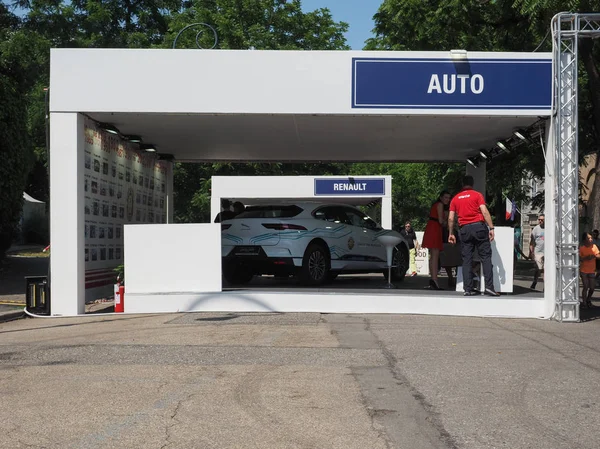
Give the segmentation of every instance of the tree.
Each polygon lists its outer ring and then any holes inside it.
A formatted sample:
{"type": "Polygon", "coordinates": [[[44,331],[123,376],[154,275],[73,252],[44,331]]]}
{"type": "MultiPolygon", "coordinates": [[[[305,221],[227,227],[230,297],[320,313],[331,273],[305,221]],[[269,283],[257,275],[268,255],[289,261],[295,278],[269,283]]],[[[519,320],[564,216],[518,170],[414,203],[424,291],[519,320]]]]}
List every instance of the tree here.
{"type": "Polygon", "coordinates": [[[250,163],[246,164],[232,163],[177,163],[175,167],[174,183],[175,197],[174,217],[176,222],[210,222],[215,218],[210,216],[211,176],[285,176],[320,175],[345,175],[349,172],[346,164],[308,164],[250,163]]]}
{"type": "Polygon", "coordinates": [[[0,153],[2,160],[0,167],[0,260],[2,260],[6,251],[10,246],[20,214],[22,206],[25,177],[30,163],[31,149],[27,127],[26,92],[31,82],[31,73],[28,65],[21,53],[27,43],[21,30],[21,21],[2,4],[0,4],[0,153]]]}
{"type": "MultiPolygon", "coordinates": [[[[455,194],[460,188],[465,165],[454,163],[447,164],[443,163],[436,164],[426,163],[360,163],[349,166],[349,175],[392,175],[392,227],[399,231],[406,221],[410,221],[414,229],[419,231],[424,229],[428,219],[431,206],[437,199],[442,190],[447,190],[455,194]]],[[[371,214],[371,210],[366,212],[371,214]]]]}
{"type": "MultiPolygon", "coordinates": [[[[579,38],[578,56],[580,61],[579,80],[579,141],[580,159],[591,152],[596,154],[595,174],[600,172],[600,46],[597,39],[579,38]]],[[[567,2],[556,0],[516,0],[515,5],[521,13],[530,18],[530,30],[537,36],[542,36],[546,34],[551,20],[554,15],[562,11],[568,10],[572,12],[587,13],[600,11],[600,0],[571,0],[567,2]]],[[[588,203],[589,220],[592,228],[600,228],[600,176],[596,175],[588,203]]],[[[550,48],[550,43],[545,43],[546,48],[550,48]]]]}
{"type": "MultiPolygon", "coordinates": [[[[334,22],[328,9],[321,9],[311,12],[302,12],[300,0],[216,0],[208,1],[194,0],[187,8],[172,16],[167,37],[162,46],[171,47],[176,36],[184,27],[193,23],[207,23],[214,27],[218,35],[218,49],[241,49],[290,50],[294,49],[315,50],[348,49],[343,33],[349,28],[344,22],[334,22]]],[[[210,217],[210,176],[227,176],[244,175],[249,176],[276,175],[339,174],[347,172],[345,164],[278,164],[250,163],[246,164],[228,163],[201,164],[177,163],[174,172],[175,204],[175,220],[179,222],[210,222],[215,217],[210,217]]],[[[183,33],[177,41],[177,48],[195,48],[196,33],[200,31],[199,42],[203,48],[211,48],[215,39],[210,29],[200,29],[183,33]]]]}
{"type": "MultiPolygon", "coordinates": [[[[418,0],[384,0],[375,17],[375,37],[367,41],[367,49],[413,50],[449,50],[455,48],[462,48],[472,51],[519,51],[550,50],[552,45],[548,35],[551,17],[566,6],[563,0],[434,0],[425,2],[418,0]]],[[[512,198],[525,197],[521,181],[523,173],[533,173],[543,177],[544,169],[544,157],[538,145],[532,144],[519,148],[518,153],[493,160],[489,167],[489,189],[507,193],[512,198]]],[[[598,151],[598,120],[600,116],[595,105],[600,105],[600,83],[596,85],[598,55],[597,50],[589,49],[591,53],[581,53],[587,73],[580,81],[580,149],[582,155],[598,151]]],[[[568,6],[575,10],[599,11],[600,2],[571,0],[568,6]]],[[[600,181],[597,177],[589,209],[597,208],[595,214],[600,214],[600,181]]],[[[501,207],[502,196],[491,205],[501,207]]],[[[591,41],[583,45],[593,45],[591,41]]],[[[594,222],[599,223],[600,216],[594,222]]]]}
{"type": "MultiPolygon", "coordinates": [[[[310,12],[302,12],[300,0],[192,0],[188,6],[179,13],[173,15],[169,26],[170,32],[165,44],[170,46],[178,32],[186,26],[193,23],[206,23],[214,27],[218,35],[218,48],[227,49],[292,50],[323,50],[348,49],[344,35],[348,28],[348,24],[341,22],[334,22],[329,10],[325,8],[310,12]]],[[[182,36],[178,41],[178,47],[194,48],[195,33],[191,32],[182,36]]],[[[211,48],[214,39],[211,31],[204,32],[200,31],[200,42],[203,48],[211,48]]]]}

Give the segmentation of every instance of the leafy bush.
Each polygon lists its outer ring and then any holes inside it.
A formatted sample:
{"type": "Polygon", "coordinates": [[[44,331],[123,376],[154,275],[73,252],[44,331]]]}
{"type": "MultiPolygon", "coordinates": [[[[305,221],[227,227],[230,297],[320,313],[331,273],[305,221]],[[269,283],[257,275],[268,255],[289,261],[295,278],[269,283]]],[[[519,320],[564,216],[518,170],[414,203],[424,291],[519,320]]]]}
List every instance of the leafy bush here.
{"type": "Polygon", "coordinates": [[[10,78],[2,76],[0,72],[0,152],[2,159],[0,166],[0,261],[4,256],[5,252],[10,246],[14,236],[22,207],[23,199],[23,191],[29,166],[29,157],[30,151],[28,134],[26,126],[27,119],[26,115],[25,104],[16,84],[10,78]]]}

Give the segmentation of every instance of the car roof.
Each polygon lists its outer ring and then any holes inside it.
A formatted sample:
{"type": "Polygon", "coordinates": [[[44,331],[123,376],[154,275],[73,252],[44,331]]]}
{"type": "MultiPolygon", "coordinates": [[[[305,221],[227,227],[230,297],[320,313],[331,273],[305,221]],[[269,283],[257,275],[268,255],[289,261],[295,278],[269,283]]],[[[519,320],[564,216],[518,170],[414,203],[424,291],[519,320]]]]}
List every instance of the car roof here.
{"type": "Polygon", "coordinates": [[[300,202],[272,203],[266,204],[249,205],[246,207],[258,207],[256,208],[265,207],[278,207],[293,206],[297,206],[305,210],[313,210],[320,207],[339,207],[341,206],[346,207],[350,207],[356,209],[356,207],[349,204],[339,203],[313,202],[302,201],[300,202]]]}

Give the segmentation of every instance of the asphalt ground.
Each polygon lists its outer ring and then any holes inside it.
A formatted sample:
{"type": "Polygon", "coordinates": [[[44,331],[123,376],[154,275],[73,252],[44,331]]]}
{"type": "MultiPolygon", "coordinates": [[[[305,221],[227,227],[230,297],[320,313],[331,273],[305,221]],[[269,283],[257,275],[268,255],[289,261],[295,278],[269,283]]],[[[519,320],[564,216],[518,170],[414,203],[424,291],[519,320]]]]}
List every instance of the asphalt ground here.
{"type": "Polygon", "coordinates": [[[25,319],[0,324],[0,448],[44,447],[49,448],[386,448],[464,448],[475,449],[500,448],[595,449],[600,447],[600,433],[594,423],[600,411],[600,320],[593,319],[579,324],[562,324],[551,321],[393,315],[270,314],[222,314],[192,313],[134,316],[100,315],[71,318],[25,319]]]}

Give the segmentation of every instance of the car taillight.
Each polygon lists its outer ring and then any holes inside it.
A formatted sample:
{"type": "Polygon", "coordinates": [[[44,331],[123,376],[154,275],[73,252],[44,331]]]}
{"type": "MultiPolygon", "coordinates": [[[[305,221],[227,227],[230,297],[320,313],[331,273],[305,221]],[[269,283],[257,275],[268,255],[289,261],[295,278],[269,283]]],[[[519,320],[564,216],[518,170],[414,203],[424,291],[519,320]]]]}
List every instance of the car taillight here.
{"type": "Polygon", "coordinates": [[[308,229],[303,226],[294,224],[284,223],[262,223],[262,226],[268,229],[279,230],[306,230],[308,229]]]}
{"type": "Polygon", "coordinates": [[[223,231],[228,229],[233,225],[229,224],[221,224],[221,230],[223,231]]]}

